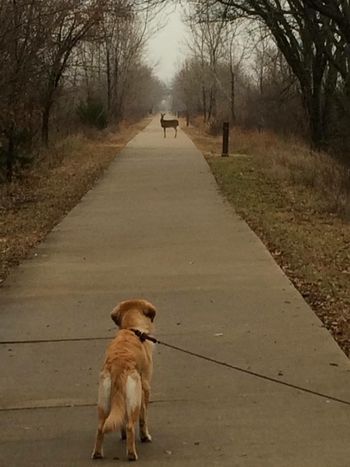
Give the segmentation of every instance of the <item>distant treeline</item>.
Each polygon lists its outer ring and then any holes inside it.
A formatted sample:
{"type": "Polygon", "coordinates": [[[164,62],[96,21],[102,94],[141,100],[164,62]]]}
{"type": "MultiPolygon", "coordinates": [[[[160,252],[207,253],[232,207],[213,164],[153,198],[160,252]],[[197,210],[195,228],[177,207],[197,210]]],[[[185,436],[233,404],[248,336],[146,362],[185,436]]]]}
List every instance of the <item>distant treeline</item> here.
{"type": "Polygon", "coordinates": [[[220,127],[224,118],[245,126],[273,129],[283,133],[294,133],[308,138],[314,148],[327,150],[340,154],[349,162],[350,132],[350,0],[333,1],[323,0],[286,0],[282,2],[271,0],[234,0],[216,1],[206,0],[192,2],[187,14],[190,33],[188,43],[192,54],[179,71],[174,82],[174,106],[193,114],[202,114],[203,118],[214,131],[220,127]]]}

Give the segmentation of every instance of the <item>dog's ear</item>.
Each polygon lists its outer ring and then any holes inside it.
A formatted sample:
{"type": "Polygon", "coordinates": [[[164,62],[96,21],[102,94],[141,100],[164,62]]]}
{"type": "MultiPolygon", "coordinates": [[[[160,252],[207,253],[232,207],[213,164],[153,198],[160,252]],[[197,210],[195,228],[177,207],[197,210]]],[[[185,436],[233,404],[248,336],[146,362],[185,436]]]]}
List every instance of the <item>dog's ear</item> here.
{"type": "Polygon", "coordinates": [[[113,309],[111,313],[111,317],[112,319],[119,328],[121,324],[122,315],[122,311],[120,305],[119,305],[113,309]]]}
{"type": "Polygon", "coordinates": [[[154,306],[148,302],[147,302],[144,307],[143,310],[143,314],[153,322],[156,315],[156,310],[154,306]]]}

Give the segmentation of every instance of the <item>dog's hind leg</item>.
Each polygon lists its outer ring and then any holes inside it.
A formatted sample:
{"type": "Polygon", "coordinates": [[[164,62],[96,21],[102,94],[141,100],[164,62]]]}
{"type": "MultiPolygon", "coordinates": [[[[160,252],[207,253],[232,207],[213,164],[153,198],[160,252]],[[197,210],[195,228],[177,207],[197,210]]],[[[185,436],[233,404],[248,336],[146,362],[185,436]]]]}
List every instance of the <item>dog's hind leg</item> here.
{"type": "Polygon", "coordinates": [[[96,436],[95,445],[92,455],[92,459],[103,459],[103,445],[104,433],[103,429],[105,421],[109,414],[110,410],[111,381],[111,375],[107,372],[101,372],[100,376],[98,398],[98,427],[96,436]]]}
{"type": "Polygon", "coordinates": [[[151,442],[152,438],[150,434],[148,429],[147,418],[147,409],[149,401],[150,395],[150,386],[149,382],[142,379],[142,400],[141,405],[139,425],[140,429],[140,438],[142,442],[151,442]]]}
{"type": "Polygon", "coordinates": [[[127,409],[126,418],[127,450],[127,454],[128,460],[133,461],[138,459],[136,449],[135,438],[136,424],[139,418],[140,410],[141,406],[142,392],[141,380],[140,375],[136,372],[132,372],[134,373],[128,375],[126,383],[126,401],[127,409]]]}
{"type": "Polygon", "coordinates": [[[99,408],[98,407],[99,419],[98,428],[97,430],[95,444],[93,452],[91,456],[92,459],[101,459],[104,457],[103,454],[103,443],[104,435],[103,428],[105,421],[106,417],[103,411],[99,408]]]}

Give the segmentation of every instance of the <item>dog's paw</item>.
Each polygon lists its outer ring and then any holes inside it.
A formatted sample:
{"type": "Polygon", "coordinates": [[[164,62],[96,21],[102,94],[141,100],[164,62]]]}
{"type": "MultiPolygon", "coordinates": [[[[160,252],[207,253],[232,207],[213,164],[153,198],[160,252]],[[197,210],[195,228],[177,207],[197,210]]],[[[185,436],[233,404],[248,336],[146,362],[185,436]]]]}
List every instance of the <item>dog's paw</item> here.
{"type": "Polygon", "coordinates": [[[91,456],[91,459],[97,460],[98,459],[103,459],[104,457],[102,453],[100,452],[94,451],[91,456]]]}
{"type": "Polygon", "coordinates": [[[137,452],[128,452],[128,460],[131,461],[136,461],[138,458],[137,454],[135,453],[137,452]]]}
{"type": "Polygon", "coordinates": [[[150,434],[142,434],[140,438],[142,443],[148,443],[152,442],[152,438],[150,434]]]}

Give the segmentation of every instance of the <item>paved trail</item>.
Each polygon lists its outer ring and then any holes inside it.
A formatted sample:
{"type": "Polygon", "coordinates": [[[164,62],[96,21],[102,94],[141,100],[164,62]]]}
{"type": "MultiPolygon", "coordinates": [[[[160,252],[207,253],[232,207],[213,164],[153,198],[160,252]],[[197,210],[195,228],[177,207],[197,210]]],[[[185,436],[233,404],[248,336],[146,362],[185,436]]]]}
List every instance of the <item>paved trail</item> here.
{"type": "MultiPolygon", "coordinates": [[[[205,161],[185,134],[180,131],[176,140],[168,130],[168,138],[163,139],[158,116],[146,129],[133,139],[112,164],[102,180],[82,200],[23,264],[13,272],[0,292],[0,341],[23,341],[27,343],[0,344],[0,465],[5,467],[126,465],[124,448],[115,435],[109,435],[105,448],[106,460],[94,463],[89,459],[96,427],[95,407],[98,374],[107,341],[97,338],[112,336],[115,330],[108,314],[119,300],[134,297],[146,297],[158,307],[157,334],[161,340],[258,372],[350,400],[350,363],[253,233],[223,200],[205,161]],[[88,338],[69,342],[58,340],[88,338]]],[[[350,463],[350,408],[246,375],[157,346],[150,421],[154,443],[139,446],[140,464],[157,467],[348,467],[350,463]]]]}

